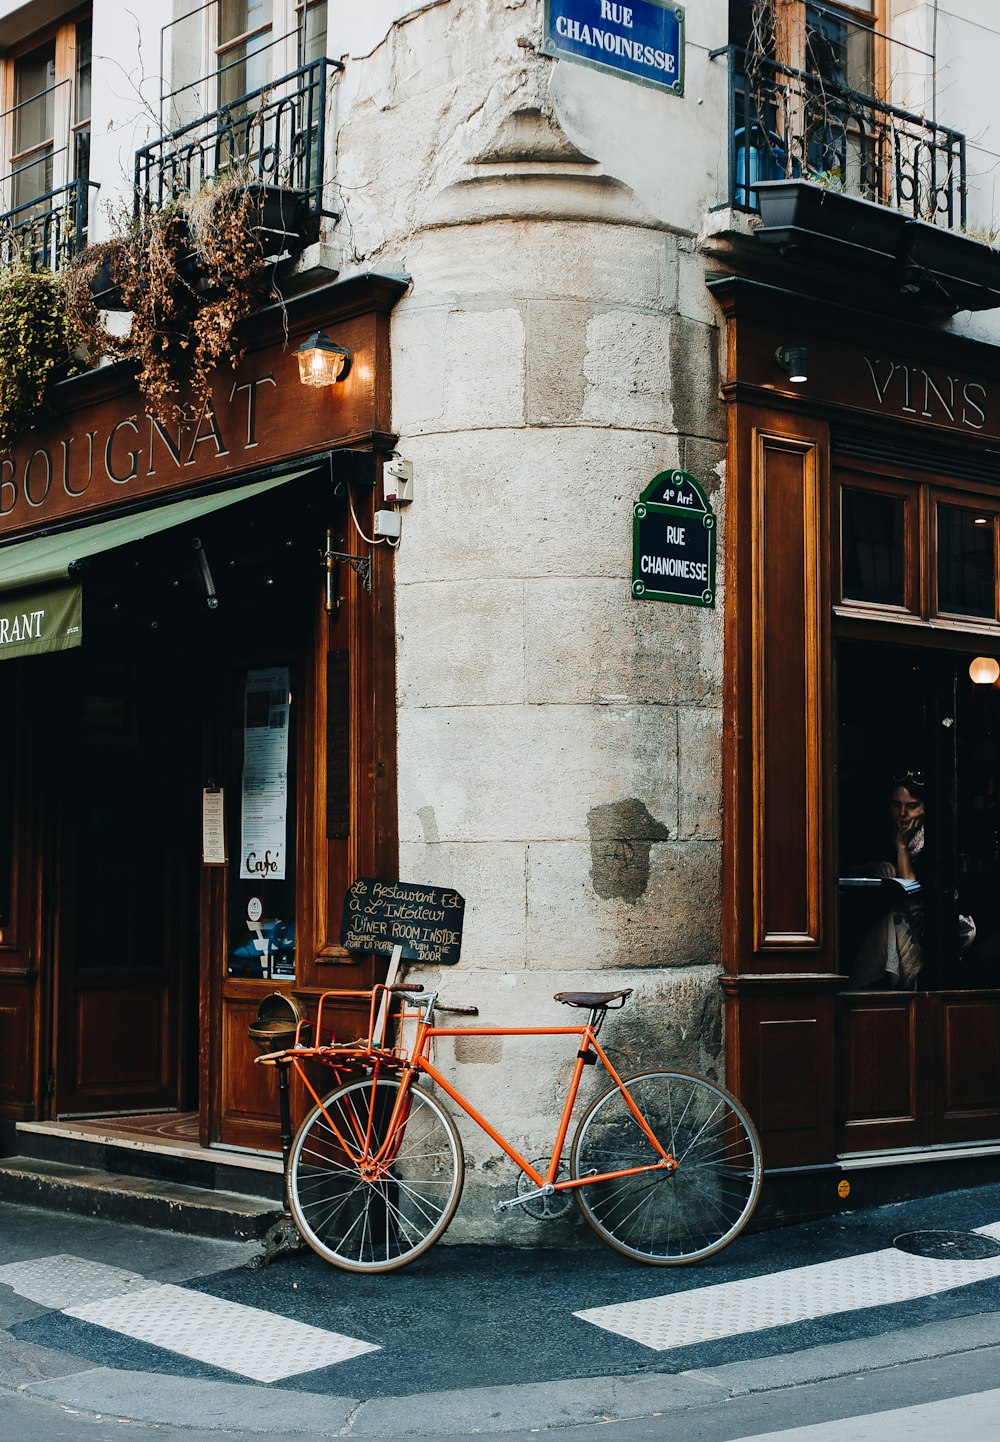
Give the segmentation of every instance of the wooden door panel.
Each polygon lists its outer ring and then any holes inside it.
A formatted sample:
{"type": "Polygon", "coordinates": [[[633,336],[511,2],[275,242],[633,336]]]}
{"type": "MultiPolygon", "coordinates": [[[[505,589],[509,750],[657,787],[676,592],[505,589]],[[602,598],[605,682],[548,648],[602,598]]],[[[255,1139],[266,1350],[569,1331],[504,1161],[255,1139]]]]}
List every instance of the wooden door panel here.
{"type": "Polygon", "coordinates": [[[894,996],[863,993],[841,997],[841,1069],[842,1124],[841,1151],[851,1152],[920,1145],[927,1140],[926,1110],[923,1104],[922,1082],[926,1075],[926,997],[916,995],[894,996]]]}
{"type": "Polygon", "coordinates": [[[249,1039],[248,1028],[256,1018],[260,1001],[267,992],[241,997],[227,997],[224,1005],[222,1047],[222,1136],[227,1143],[273,1149],[279,1145],[277,1076],[274,1068],[256,1065],[254,1059],[259,1053],[249,1039]]]}
{"type": "Polygon", "coordinates": [[[935,1101],[934,1141],[943,1143],[988,1139],[1000,1135],[1000,997],[996,994],[943,994],[933,996],[935,1101]]]}
{"type": "Polygon", "coordinates": [[[0,1115],[21,1119],[31,1115],[32,1073],[34,1030],[32,1023],[32,1006],[35,990],[34,979],[12,976],[9,971],[0,971],[0,1115]]]}
{"type": "Polygon", "coordinates": [[[752,530],[757,541],[752,576],[753,674],[754,948],[818,946],[822,939],[823,870],[821,752],[821,640],[824,623],[821,572],[816,541],[820,526],[819,462],[815,443],[762,431],[757,433],[752,500],[752,530]]]}
{"type": "Polygon", "coordinates": [[[159,975],[144,984],[139,978],[131,987],[92,985],[83,980],[76,990],[76,1048],[74,1086],[78,1105],[85,1105],[88,1095],[112,1106],[117,1095],[130,1110],[144,1105],[167,1106],[169,1099],[169,1077],[165,1041],[169,1033],[169,1007],[159,975]]]}

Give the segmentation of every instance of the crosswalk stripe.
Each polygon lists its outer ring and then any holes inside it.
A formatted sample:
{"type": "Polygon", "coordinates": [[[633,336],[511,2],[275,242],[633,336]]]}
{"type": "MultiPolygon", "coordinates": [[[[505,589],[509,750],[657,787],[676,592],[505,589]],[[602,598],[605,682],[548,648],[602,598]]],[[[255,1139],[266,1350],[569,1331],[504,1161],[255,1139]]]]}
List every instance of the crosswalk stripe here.
{"type": "Polygon", "coordinates": [[[338,1363],[380,1348],[374,1345],[258,1309],[168,1284],[149,1291],[127,1294],[63,1310],[68,1315],[266,1384],[338,1363]]]}
{"type": "MultiPolygon", "coordinates": [[[[575,1317],[658,1351],[757,1332],[837,1313],[893,1304],[931,1295],[1000,1276],[1000,1256],[976,1261],[932,1260],[890,1248],[866,1254],[647,1299],[576,1311],[575,1317]]],[[[978,1229],[980,1234],[1000,1240],[1000,1223],[978,1229]]]]}
{"type": "Polygon", "coordinates": [[[0,1266],[0,1280],[23,1297],[70,1316],[259,1382],[268,1383],[335,1364],[380,1348],[375,1345],[255,1308],[178,1286],[161,1284],[126,1270],[68,1255],[57,1255],[0,1266]]]}

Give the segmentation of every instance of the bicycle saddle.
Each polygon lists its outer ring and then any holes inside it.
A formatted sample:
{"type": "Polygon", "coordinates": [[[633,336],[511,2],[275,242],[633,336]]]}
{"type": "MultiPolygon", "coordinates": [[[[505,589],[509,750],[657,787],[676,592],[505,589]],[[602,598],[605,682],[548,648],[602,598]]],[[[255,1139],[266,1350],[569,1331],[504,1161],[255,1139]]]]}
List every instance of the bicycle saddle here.
{"type": "Polygon", "coordinates": [[[608,992],[562,992],[554,995],[554,1000],[570,1006],[593,1008],[607,1007],[611,1002],[621,999],[622,1004],[632,993],[632,988],[608,992]]]}

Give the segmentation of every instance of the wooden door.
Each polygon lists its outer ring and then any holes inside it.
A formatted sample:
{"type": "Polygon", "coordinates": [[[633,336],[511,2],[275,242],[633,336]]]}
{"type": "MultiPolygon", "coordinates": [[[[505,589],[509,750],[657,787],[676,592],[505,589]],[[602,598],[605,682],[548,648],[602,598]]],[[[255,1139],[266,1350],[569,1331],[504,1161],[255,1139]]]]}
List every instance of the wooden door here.
{"type": "Polygon", "coordinates": [[[50,694],[59,746],[56,797],[59,867],[57,992],[56,1111],[61,1115],[135,1112],[184,1105],[185,1010],[196,961],[197,773],[193,749],[197,711],[179,659],[140,658],[126,662],[101,661],[81,650],[58,667],[59,702],[50,694]]]}

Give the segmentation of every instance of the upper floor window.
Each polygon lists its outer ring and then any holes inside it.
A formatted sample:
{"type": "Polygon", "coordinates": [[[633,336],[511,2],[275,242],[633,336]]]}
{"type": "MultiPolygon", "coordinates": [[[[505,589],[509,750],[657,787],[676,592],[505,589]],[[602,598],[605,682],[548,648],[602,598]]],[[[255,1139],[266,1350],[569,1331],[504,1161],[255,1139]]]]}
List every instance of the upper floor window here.
{"type": "MultiPolygon", "coordinates": [[[[0,142],[4,151],[4,178],[0,183],[0,210],[14,213],[14,222],[29,222],[33,216],[52,210],[54,197],[75,181],[83,182],[80,193],[85,195],[89,174],[91,86],[91,20],[89,15],[71,21],[9,53],[3,64],[4,113],[0,117],[0,142]]],[[[81,217],[74,215],[73,224],[79,226],[81,217]]]]}
{"type": "Polygon", "coordinates": [[[307,0],[306,4],[300,4],[297,8],[297,27],[299,35],[299,64],[306,65],[325,57],[327,38],[327,0],[307,0]]]}
{"type": "Polygon", "coordinates": [[[856,4],[848,5],[827,3],[823,0],[808,0],[805,6],[805,69],[826,82],[873,97],[879,90],[876,62],[877,11],[876,0],[861,0],[856,4]]]}
{"type": "Polygon", "coordinates": [[[272,0],[220,0],[217,17],[218,30],[217,67],[219,78],[219,105],[230,105],[249,93],[262,90],[273,77],[273,30],[272,0]]]}

